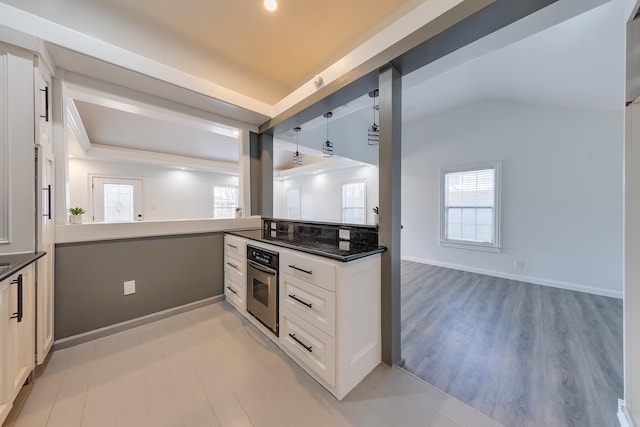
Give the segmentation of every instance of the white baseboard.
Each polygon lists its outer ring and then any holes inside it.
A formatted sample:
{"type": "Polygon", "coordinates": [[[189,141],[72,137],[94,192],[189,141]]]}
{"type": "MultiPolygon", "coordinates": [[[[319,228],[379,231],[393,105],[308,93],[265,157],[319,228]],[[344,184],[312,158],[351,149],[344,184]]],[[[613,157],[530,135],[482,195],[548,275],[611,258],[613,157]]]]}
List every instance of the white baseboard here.
{"type": "Polygon", "coordinates": [[[623,399],[618,399],[618,412],[617,414],[620,425],[620,427],[636,427],[633,421],[626,410],[625,403],[623,399]]]}
{"type": "Polygon", "coordinates": [[[513,274],[504,272],[478,268],[456,264],[406,256],[400,257],[403,260],[453,269],[496,277],[523,282],[576,291],[603,296],[623,299],[623,292],[612,291],[566,282],[552,280],[530,276],[513,274]]]}
{"type": "Polygon", "coordinates": [[[182,313],[222,301],[226,298],[223,294],[158,312],[94,330],[64,338],[55,341],[53,346],[52,351],[59,350],[87,342],[123,331],[182,313]]]}

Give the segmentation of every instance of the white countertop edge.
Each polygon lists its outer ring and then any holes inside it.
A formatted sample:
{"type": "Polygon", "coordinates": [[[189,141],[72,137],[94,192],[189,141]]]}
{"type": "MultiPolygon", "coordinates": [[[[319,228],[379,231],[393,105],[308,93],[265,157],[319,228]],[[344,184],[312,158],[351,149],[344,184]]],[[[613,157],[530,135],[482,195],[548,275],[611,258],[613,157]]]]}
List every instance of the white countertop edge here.
{"type": "Polygon", "coordinates": [[[55,225],[55,243],[58,244],[136,238],[217,232],[221,232],[229,230],[238,230],[261,227],[261,216],[255,216],[237,219],[201,219],[179,220],[147,221],[124,223],[91,223],[55,225]]]}

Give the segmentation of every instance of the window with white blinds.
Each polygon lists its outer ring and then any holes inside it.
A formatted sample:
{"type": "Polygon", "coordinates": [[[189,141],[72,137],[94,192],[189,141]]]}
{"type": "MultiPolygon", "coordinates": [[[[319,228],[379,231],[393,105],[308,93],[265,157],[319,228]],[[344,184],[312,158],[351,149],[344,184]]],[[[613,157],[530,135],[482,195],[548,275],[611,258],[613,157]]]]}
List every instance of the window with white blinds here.
{"type": "Polygon", "coordinates": [[[499,163],[442,169],[442,208],[441,241],[443,245],[469,247],[496,251],[500,249],[499,234],[499,163]]]}

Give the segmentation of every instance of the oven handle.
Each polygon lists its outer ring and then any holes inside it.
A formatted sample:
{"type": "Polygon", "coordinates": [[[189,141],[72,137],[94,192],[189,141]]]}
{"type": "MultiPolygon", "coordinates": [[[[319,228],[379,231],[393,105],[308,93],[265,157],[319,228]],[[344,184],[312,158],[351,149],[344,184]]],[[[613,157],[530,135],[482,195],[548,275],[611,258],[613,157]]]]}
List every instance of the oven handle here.
{"type": "Polygon", "coordinates": [[[261,265],[251,260],[247,260],[248,265],[253,268],[257,270],[268,274],[275,275],[276,271],[270,268],[261,265]]]}

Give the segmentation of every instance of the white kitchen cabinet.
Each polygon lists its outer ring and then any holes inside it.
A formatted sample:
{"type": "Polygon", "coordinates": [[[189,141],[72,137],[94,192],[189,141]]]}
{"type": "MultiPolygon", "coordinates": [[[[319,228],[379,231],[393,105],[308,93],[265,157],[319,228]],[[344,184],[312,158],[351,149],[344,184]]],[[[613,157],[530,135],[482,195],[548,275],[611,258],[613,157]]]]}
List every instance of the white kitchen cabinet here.
{"type": "Polygon", "coordinates": [[[347,262],[343,262],[265,243],[229,235],[225,236],[225,294],[228,301],[307,372],[340,400],[381,362],[381,255],[376,254],[347,262]],[[279,253],[279,338],[267,330],[246,311],[246,246],[248,244],[279,253]],[[242,288],[242,293],[235,294],[228,289],[242,288]]]}
{"type": "Polygon", "coordinates": [[[0,424],[4,421],[13,404],[15,398],[35,366],[35,325],[34,264],[31,264],[0,283],[0,368],[2,372],[0,388],[0,424]]]}
{"type": "Polygon", "coordinates": [[[225,235],[224,276],[224,289],[225,299],[241,312],[245,313],[247,308],[246,297],[246,243],[243,239],[228,235],[225,235]]]}
{"type": "Polygon", "coordinates": [[[55,168],[52,138],[52,121],[50,84],[51,79],[44,65],[40,64],[34,69],[35,99],[35,110],[37,161],[37,185],[36,192],[37,218],[36,247],[38,251],[45,251],[46,255],[37,261],[36,298],[37,302],[36,331],[36,361],[38,365],[43,363],[53,344],[54,338],[54,227],[54,178],[55,168]]]}
{"type": "Polygon", "coordinates": [[[281,274],[280,279],[280,321],[284,331],[280,336],[281,348],[312,376],[340,400],[360,382],[381,360],[380,254],[376,254],[348,262],[340,262],[287,249],[280,249],[281,274]]]}
{"type": "Polygon", "coordinates": [[[286,309],[281,311],[280,343],[285,352],[291,356],[313,376],[320,379],[327,385],[331,387],[335,387],[336,381],[336,358],[335,339],[326,334],[286,309]]]}
{"type": "Polygon", "coordinates": [[[279,284],[281,288],[280,295],[280,310],[285,309],[295,314],[323,332],[331,337],[335,337],[335,324],[336,316],[335,293],[287,274],[283,272],[280,276],[279,284]]]}

